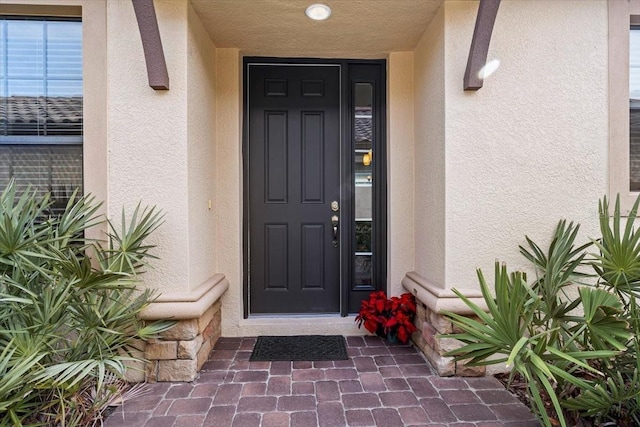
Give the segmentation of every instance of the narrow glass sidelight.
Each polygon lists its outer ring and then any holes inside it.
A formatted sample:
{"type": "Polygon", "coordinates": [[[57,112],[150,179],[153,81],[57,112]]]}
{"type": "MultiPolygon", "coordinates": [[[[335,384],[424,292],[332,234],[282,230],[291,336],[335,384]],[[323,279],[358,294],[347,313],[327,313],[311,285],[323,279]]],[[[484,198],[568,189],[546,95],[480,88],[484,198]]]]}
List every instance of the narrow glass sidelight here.
{"type": "Polygon", "coordinates": [[[630,31],[629,73],[629,131],[630,138],[629,142],[630,174],[630,191],[635,192],[640,192],[640,26],[632,25],[630,31]]]}
{"type": "Polygon", "coordinates": [[[373,233],[373,166],[375,158],[373,139],[373,87],[371,83],[356,83],[354,90],[355,97],[354,114],[354,129],[355,165],[354,169],[355,205],[355,219],[354,284],[354,288],[373,287],[373,247],[372,243],[373,233]]]}
{"type": "Polygon", "coordinates": [[[378,62],[350,64],[347,75],[349,86],[347,102],[346,121],[349,125],[348,132],[348,143],[344,145],[345,156],[350,159],[345,177],[350,185],[350,199],[345,211],[351,219],[350,224],[344,224],[345,236],[349,238],[349,244],[345,245],[345,259],[348,255],[348,268],[344,268],[345,297],[348,305],[342,314],[357,313],[363,300],[368,298],[372,291],[386,290],[387,277],[386,264],[386,223],[386,193],[385,86],[386,77],[384,61],[378,62]]]}

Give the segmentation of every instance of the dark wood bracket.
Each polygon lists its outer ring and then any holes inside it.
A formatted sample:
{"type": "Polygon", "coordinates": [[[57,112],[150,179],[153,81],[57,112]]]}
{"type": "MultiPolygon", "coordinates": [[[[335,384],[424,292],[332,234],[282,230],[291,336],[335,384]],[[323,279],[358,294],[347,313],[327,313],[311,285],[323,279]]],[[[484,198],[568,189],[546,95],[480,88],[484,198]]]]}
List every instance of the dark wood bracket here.
{"type": "Polygon", "coordinates": [[[156,90],[169,90],[169,78],[167,69],[154,6],[153,0],[132,0],[133,5],[141,37],[147,70],[149,86],[156,90]]]}
{"type": "Polygon", "coordinates": [[[493,28],[501,0],[480,0],[479,7],[472,40],[466,69],[464,77],[464,90],[467,91],[471,90],[475,91],[479,89],[483,86],[483,79],[479,75],[480,70],[485,66],[493,28]]]}

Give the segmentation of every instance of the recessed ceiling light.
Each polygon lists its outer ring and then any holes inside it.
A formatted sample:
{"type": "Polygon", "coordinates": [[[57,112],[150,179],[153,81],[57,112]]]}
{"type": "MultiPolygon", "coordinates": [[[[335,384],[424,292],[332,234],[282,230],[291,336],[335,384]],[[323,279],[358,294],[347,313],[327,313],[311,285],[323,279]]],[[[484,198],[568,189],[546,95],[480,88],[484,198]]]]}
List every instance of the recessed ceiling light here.
{"type": "Polygon", "coordinates": [[[331,9],[327,5],[321,4],[313,4],[306,9],[305,13],[310,19],[315,20],[322,21],[320,20],[325,20],[330,17],[331,13],[331,9]]]}

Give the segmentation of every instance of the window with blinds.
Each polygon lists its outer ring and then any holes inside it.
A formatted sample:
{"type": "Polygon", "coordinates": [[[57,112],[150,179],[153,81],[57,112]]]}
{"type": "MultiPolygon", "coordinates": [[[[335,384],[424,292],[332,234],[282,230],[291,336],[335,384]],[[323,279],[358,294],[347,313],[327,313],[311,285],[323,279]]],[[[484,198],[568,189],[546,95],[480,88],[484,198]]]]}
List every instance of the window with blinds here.
{"type": "Polygon", "coordinates": [[[635,192],[640,191],[640,26],[632,25],[630,31],[629,74],[629,100],[630,160],[630,191],[635,192]]]}
{"type": "Polygon", "coordinates": [[[76,189],[82,190],[83,97],[82,84],[82,22],[78,19],[2,17],[0,21],[0,189],[5,188],[12,176],[22,189],[30,184],[42,192],[51,191],[58,206],[64,206],[69,195],[76,189]]]}

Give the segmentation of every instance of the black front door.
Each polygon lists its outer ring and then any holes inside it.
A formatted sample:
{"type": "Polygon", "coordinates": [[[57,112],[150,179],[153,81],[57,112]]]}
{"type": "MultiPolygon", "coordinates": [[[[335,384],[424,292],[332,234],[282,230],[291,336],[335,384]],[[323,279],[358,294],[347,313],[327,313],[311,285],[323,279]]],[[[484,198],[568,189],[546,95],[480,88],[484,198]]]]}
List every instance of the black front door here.
{"type": "Polygon", "coordinates": [[[340,313],[340,269],[339,208],[340,194],[341,185],[340,148],[341,122],[340,65],[316,65],[248,64],[246,94],[246,130],[245,167],[247,216],[248,242],[245,249],[248,260],[248,310],[250,314],[299,313],[340,313]]]}

